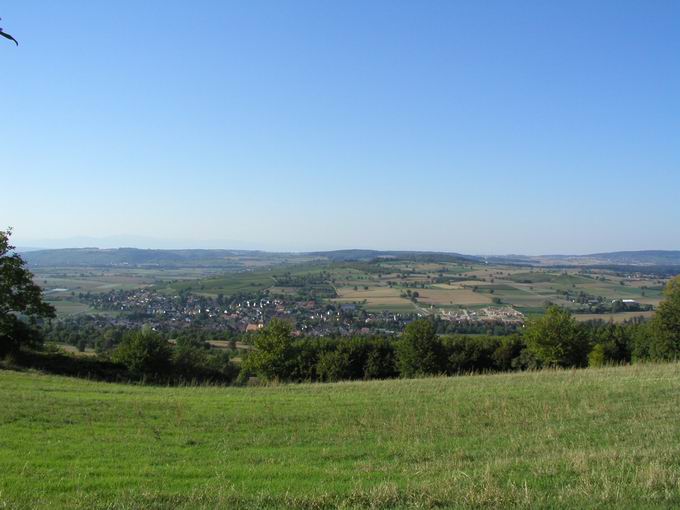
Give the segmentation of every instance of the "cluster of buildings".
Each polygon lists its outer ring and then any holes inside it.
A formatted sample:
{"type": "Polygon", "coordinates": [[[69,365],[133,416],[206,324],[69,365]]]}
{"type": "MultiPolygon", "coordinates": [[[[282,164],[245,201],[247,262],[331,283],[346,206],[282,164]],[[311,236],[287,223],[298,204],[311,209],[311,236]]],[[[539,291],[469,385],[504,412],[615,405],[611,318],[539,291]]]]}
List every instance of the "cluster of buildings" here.
{"type": "Polygon", "coordinates": [[[523,314],[511,307],[508,306],[504,307],[488,307],[479,309],[469,310],[464,308],[441,312],[441,317],[446,320],[459,324],[473,325],[478,324],[490,324],[519,325],[523,324],[525,318],[523,314]]]}
{"type": "Polygon", "coordinates": [[[191,293],[167,294],[148,288],[132,290],[117,290],[102,294],[93,294],[79,297],[93,308],[109,314],[112,325],[132,327],[147,324],[162,330],[173,330],[196,327],[209,330],[228,330],[234,333],[250,333],[258,331],[274,318],[286,319],[294,325],[296,334],[325,336],[338,335],[384,333],[388,334],[400,331],[411,318],[403,315],[385,312],[379,313],[368,313],[351,304],[338,304],[280,296],[274,297],[265,292],[255,296],[211,297],[191,293]]]}

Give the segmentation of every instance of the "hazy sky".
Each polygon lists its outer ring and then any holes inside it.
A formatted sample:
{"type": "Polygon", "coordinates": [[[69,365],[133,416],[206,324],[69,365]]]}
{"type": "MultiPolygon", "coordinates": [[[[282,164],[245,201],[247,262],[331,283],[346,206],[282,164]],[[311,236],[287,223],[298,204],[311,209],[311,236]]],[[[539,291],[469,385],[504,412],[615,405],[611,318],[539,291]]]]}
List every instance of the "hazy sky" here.
{"type": "Polygon", "coordinates": [[[470,253],[580,253],[625,249],[680,249],[680,1],[467,1],[173,1],[14,1],[0,4],[1,27],[21,41],[19,46],[0,40],[0,226],[13,225],[15,244],[48,246],[51,239],[69,238],[66,243],[98,244],[94,238],[121,244],[301,250],[343,248],[447,250],[470,253]]]}

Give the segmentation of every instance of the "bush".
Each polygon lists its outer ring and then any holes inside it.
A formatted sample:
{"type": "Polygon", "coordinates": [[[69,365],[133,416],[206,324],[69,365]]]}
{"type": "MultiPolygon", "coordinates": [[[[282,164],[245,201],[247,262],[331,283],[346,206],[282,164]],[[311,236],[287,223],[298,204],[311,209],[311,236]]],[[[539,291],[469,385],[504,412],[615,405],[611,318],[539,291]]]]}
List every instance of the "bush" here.
{"type": "Polygon", "coordinates": [[[37,370],[53,374],[115,382],[128,382],[132,377],[124,365],[96,357],[75,356],[61,352],[38,352],[22,350],[13,355],[11,360],[6,360],[4,367],[15,369],[19,367],[37,370]]]}
{"type": "Polygon", "coordinates": [[[680,355],[680,275],[671,280],[667,285],[664,291],[664,299],[659,306],[656,315],[648,329],[649,336],[648,339],[649,344],[647,351],[649,358],[656,360],[670,360],[677,359],[680,355]]]}
{"type": "Polygon", "coordinates": [[[0,314],[0,355],[15,353],[22,347],[27,348],[36,348],[42,345],[43,339],[41,333],[27,323],[12,314],[4,315],[0,314]]]}
{"type": "Polygon", "coordinates": [[[338,340],[335,344],[335,349],[321,353],[317,366],[317,372],[319,380],[330,381],[384,378],[396,377],[394,349],[390,343],[384,340],[377,339],[353,338],[345,340],[338,340]]]}
{"type": "Polygon", "coordinates": [[[590,348],[590,342],[585,330],[578,325],[570,312],[555,306],[550,306],[546,311],[545,315],[529,322],[525,332],[525,339],[529,350],[542,363],[547,366],[574,367],[582,367],[587,365],[590,348]]]}
{"type": "Polygon", "coordinates": [[[494,359],[494,355],[499,346],[500,342],[497,338],[488,337],[454,336],[444,339],[443,343],[444,349],[447,355],[447,363],[446,372],[449,374],[457,374],[492,370],[496,368],[496,364],[494,359]]]}
{"type": "Polygon", "coordinates": [[[519,335],[514,335],[507,337],[502,337],[499,342],[492,356],[497,370],[502,371],[529,368],[524,366],[521,359],[523,353],[526,349],[526,345],[523,340],[519,335]]]}
{"type": "Polygon", "coordinates": [[[444,372],[444,352],[441,343],[437,337],[434,327],[430,321],[424,320],[416,320],[408,325],[397,344],[397,359],[400,375],[404,377],[414,377],[440,374],[444,372]]]}
{"type": "Polygon", "coordinates": [[[171,349],[169,343],[157,333],[147,329],[142,330],[129,333],[125,336],[113,355],[113,360],[126,366],[131,374],[153,380],[164,380],[173,376],[173,367],[171,361],[171,349]]]}
{"type": "Polygon", "coordinates": [[[364,366],[364,379],[386,379],[398,376],[395,347],[390,341],[383,339],[375,339],[371,344],[371,349],[368,354],[364,366]]]}
{"type": "Polygon", "coordinates": [[[591,351],[588,357],[588,366],[593,367],[600,367],[605,365],[607,360],[606,353],[605,344],[596,344],[591,351]]]}
{"type": "Polygon", "coordinates": [[[630,362],[632,357],[632,339],[630,331],[631,327],[626,327],[610,323],[603,326],[593,328],[591,332],[591,340],[595,345],[589,356],[589,366],[601,366],[605,364],[618,364],[630,362]],[[593,365],[593,363],[600,363],[599,365],[593,365]],[[601,355],[601,363],[599,359],[601,355]]]}
{"type": "Polygon", "coordinates": [[[292,328],[291,324],[283,320],[273,319],[268,326],[256,334],[254,343],[255,349],[243,361],[242,369],[245,374],[253,374],[267,381],[277,380],[282,381],[290,380],[295,368],[295,350],[293,345],[292,328]]]}

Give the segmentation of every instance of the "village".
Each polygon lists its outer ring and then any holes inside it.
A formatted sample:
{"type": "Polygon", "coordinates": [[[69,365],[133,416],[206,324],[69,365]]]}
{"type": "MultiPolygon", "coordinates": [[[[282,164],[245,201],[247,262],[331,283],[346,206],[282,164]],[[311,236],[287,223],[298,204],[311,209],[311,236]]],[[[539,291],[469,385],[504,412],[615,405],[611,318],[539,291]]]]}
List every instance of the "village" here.
{"type": "MultiPolygon", "coordinates": [[[[423,316],[421,312],[366,311],[358,304],[316,300],[303,300],[296,296],[272,295],[266,290],[250,295],[218,296],[214,297],[185,292],[173,295],[165,294],[151,288],[131,290],[117,290],[99,294],[81,294],[77,297],[95,310],[100,319],[113,326],[132,328],[147,325],[155,329],[165,331],[178,331],[197,328],[209,331],[227,331],[235,335],[255,333],[275,318],[284,319],[294,324],[294,335],[318,336],[369,335],[379,334],[392,335],[400,333],[409,322],[423,316]]],[[[474,310],[460,309],[438,312],[437,316],[450,324],[488,326],[497,325],[514,326],[521,325],[524,320],[523,314],[509,306],[501,307],[490,307],[474,310]]]]}

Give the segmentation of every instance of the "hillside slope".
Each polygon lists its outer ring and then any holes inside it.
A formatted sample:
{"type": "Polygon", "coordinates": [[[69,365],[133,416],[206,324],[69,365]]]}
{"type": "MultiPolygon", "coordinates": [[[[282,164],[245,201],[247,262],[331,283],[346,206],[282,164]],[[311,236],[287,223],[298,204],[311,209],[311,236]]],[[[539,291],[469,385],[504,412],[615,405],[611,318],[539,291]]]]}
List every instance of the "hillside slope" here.
{"type": "Polygon", "coordinates": [[[616,368],[323,385],[297,385],[261,388],[160,388],[109,384],[23,373],[0,372],[0,507],[19,508],[412,508],[509,507],[577,508],[598,507],[671,507],[680,505],[680,364],[667,364],[616,368]]]}

